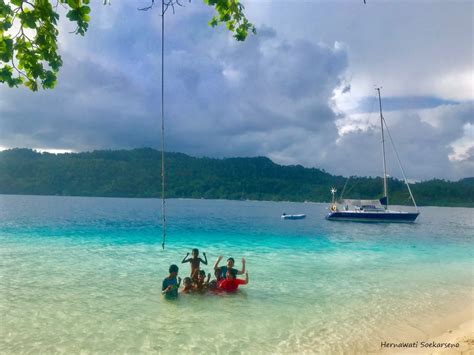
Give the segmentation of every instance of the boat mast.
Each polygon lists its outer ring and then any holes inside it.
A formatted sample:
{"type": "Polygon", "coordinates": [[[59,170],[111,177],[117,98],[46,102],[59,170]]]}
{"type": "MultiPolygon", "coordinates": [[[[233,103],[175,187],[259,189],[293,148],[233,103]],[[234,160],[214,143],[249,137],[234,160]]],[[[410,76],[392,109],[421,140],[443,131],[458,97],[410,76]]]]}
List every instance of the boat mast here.
{"type": "Polygon", "coordinates": [[[379,103],[380,114],[381,130],[382,140],[383,160],[383,169],[384,175],[383,173],[384,185],[384,198],[386,199],[386,203],[384,207],[386,210],[388,205],[387,183],[386,163],[385,150],[384,129],[382,110],[380,88],[376,88],[376,89],[378,93],[379,103]]]}

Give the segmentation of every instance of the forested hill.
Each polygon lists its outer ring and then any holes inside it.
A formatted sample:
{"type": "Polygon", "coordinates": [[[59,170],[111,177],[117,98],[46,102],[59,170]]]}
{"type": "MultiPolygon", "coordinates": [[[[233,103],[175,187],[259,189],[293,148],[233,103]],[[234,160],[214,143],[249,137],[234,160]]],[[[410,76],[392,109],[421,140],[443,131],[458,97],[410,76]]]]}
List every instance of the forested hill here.
{"type": "MultiPolygon", "coordinates": [[[[145,148],[130,150],[106,151],[66,154],[57,154],[40,153],[27,149],[14,149],[0,152],[0,194],[8,194],[62,195],[79,196],[134,197],[161,197],[161,157],[159,151],[145,148]]],[[[334,176],[322,170],[299,166],[281,166],[264,157],[215,159],[191,157],[180,153],[166,153],[167,175],[167,197],[172,198],[180,197],[195,198],[309,201],[321,202],[331,200],[330,187],[334,186],[341,192],[347,179],[341,176],[334,176]]],[[[411,185],[418,205],[459,206],[474,206],[474,178],[467,178],[456,182],[440,180],[431,180],[411,185]]],[[[381,178],[351,177],[346,188],[345,198],[381,198],[382,183],[381,178]]],[[[395,179],[389,179],[390,203],[395,204],[409,204],[408,193],[403,182],[395,179]]]]}

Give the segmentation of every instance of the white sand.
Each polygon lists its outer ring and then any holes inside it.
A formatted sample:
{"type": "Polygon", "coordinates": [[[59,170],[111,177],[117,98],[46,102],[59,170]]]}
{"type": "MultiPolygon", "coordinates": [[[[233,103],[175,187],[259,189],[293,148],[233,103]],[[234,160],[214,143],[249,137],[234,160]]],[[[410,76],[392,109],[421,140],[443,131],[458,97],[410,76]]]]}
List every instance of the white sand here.
{"type": "Polygon", "coordinates": [[[447,330],[445,333],[431,340],[440,343],[459,343],[459,348],[451,350],[447,349],[440,349],[432,351],[431,354],[474,354],[474,319],[473,319],[462,324],[457,328],[447,330]]]}
{"type": "Polygon", "coordinates": [[[453,327],[448,329],[443,333],[434,337],[424,340],[417,341],[417,348],[389,348],[381,349],[380,353],[397,354],[434,354],[438,355],[443,354],[470,354],[474,355],[474,318],[461,324],[457,327],[453,327]],[[449,348],[442,344],[449,344],[449,348]]]}

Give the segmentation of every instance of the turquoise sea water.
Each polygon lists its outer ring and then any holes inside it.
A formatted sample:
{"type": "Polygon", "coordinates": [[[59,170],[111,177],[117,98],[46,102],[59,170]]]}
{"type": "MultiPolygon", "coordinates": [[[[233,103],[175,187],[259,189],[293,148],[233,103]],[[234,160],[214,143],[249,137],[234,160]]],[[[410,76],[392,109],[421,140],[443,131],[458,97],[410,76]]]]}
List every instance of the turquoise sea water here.
{"type": "MultiPolygon", "coordinates": [[[[473,316],[474,263],[473,254],[474,210],[460,208],[424,208],[416,224],[367,224],[324,221],[327,206],[322,204],[200,200],[168,200],[168,237],[166,249],[161,250],[160,200],[149,199],[10,196],[0,195],[0,352],[5,353],[245,353],[328,353],[378,351],[381,341],[423,340],[454,314],[461,313],[467,319],[473,316]],[[223,296],[182,296],[176,302],[164,301],[160,295],[161,282],[171,263],[178,263],[193,246],[207,253],[210,265],[203,268],[209,271],[218,255],[234,256],[238,268],[242,257],[246,258],[250,281],[238,294],[223,296]],[[286,221],[279,219],[282,212],[307,214],[306,220],[286,221]]],[[[180,277],[188,276],[189,265],[180,265],[180,277]]]]}

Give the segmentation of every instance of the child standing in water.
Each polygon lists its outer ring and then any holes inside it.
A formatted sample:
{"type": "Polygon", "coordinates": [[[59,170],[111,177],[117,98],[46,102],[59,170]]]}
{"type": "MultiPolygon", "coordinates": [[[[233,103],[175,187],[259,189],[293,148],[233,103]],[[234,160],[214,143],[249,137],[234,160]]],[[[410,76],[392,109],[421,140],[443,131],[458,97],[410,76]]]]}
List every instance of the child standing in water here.
{"type": "Polygon", "coordinates": [[[191,266],[191,278],[196,281],[199,275],[200,265],[201,261],[204,265],[208,265],[206,253],[204,252],[203,251],[204,260],[202,260],[199,256],[199,250],[195,248],[195,249],[192,250],[192,258],[188,258],[189,254],[188,252],[184,258],[183,257],[182,263],[190,262],[191,266]]]}
{"type": "Polygon", "coordinates": [[[176,299],[178,296],[178,289],[181,283],[181,278],[177,277],[179,269],[178,266],[173,264],[169,268],[169,276],[163,280],[162,287],[162,295],[163,295],[168,299],[176,299]]]}

